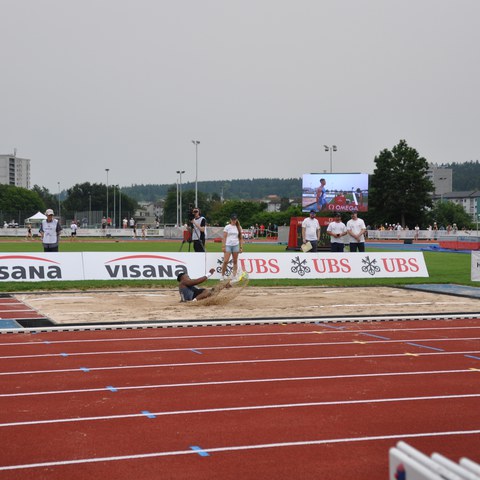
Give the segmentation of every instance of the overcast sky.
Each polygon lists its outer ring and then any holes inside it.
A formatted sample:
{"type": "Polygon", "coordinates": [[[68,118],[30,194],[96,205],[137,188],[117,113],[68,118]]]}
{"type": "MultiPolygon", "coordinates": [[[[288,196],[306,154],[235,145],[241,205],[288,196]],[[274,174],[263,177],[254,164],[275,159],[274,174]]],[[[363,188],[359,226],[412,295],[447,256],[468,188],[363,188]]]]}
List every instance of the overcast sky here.
{"type": "Polygon", "coordinates": [[[480,159],[480,51],[480,0],[0,0],[0,17],[2,21],[0,92],[0,153],[12,153],[15,147],[19,157],[31,159],[31,182],[48,188],[53,193],[81,182],[107,183],[105,168],[109,168],[109,185],[176,183],[176,170],[185,170],[183,181],[195,181],[195,147],[190,140],[198,140],[198,181],[269,177],[278,178],[300,177],[305,173],[330,171],[330,157],[322,145],[337,145],[338,151],[333,154],[333,172],[373,172],[375,155],[404,139],[424,157],[433,163],[460,162],[480,159]]]}

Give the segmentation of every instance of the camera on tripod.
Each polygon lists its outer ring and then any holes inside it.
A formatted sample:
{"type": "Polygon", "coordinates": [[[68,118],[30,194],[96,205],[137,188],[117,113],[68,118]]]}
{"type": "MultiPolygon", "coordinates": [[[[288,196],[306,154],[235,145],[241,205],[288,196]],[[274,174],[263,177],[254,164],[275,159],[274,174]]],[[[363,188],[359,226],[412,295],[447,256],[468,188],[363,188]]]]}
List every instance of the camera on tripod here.
{"type": "Polygon", "coordinates": [[[191,223],[195,217],[194,210],[198,210],[192,205],[194,204],[189,203],[188,208],[188,222],[190,227],[191,225],[191,223]]]}

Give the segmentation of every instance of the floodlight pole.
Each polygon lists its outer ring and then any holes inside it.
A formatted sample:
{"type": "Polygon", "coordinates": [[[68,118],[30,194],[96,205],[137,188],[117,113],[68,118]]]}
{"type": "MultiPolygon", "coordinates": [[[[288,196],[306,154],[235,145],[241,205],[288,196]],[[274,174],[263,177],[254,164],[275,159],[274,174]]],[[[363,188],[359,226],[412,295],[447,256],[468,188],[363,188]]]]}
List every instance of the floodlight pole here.
{"type": "Polygon", "coordinates": [[[60,182],[56,182],[58,183],[58,215],[60,223],[61,223],[61,212],[60,195],[60,182]]]}
{"type": "Polygon", "coordinates": [[[91,228],[91,197],[91,192],[89,192],[89,207],[88,224],[88,228],[91,228]]]}
{"type": "Polygon", "coordinates": [[[109,168],[107,168],[105,169],[106,173],[106,218],[108,219],[109,214],[108,216],[109,198],[109,193],[108,191],[109,187],[108,180],[109,168]]]}
{"type": "Polygon", "coordinates": [[[197,140],[192,140],[192,142],[195,146],[195,161],[196,165],[195,172],[196,170],[195,177],[195,207],[198,208],[198,146],[201,142],[197,140]]]}
{"type": "Polygon", "coordinates": [[[117,186],[118,192],[119,205],[118,222],[118,228],[122,228],[122,221],[121,208],[121,188],[118,184],[117,186]]]}
{"type": "Polygon", "coordinates": [[[179,174],[179,226],[181,226],[183,225],[182,218],[182,174],[186,173],[185,172],[185,171],[180,170],[175,172],[178,174],[179,174]]]}
{"type": "Polygon", "coordinates": [[[330,152],[330,173],[333,173],[332,158],[333,152],[336,152],[337,150],[337,146],[335,145],[330,146],[324,145],[324,147],[326,152],[330,152]]]}

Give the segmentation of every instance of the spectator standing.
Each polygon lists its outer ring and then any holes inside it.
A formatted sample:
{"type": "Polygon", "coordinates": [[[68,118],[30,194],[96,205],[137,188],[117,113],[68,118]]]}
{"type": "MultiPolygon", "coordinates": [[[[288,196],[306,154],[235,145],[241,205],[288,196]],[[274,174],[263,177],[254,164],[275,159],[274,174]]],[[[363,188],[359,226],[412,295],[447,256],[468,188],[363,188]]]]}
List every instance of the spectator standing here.
{"type": "Polygon", "coordinates": [[[313,208],[310,212],[310,216],[304,219],[302,223],[302,239],[304,244],[310,242],[312,246],[311,252],[318,252],[318,243],[320,239],[320,226],[318,221],[316,217],[316,212],[313,208]]]}
{"type": "Polygon", "coordinates": [[[358,214],[355,210],[351,212],[351,219],[348,221],[346,226],[348,234],[350,235],[350,252],[365,252],[365,239],[366,227],[363,219],[358,218],[358,214]]]}
{"type": "Polygon", "coordinates": [[[343,237],[347,234],[347,229],[345,225],[342,221],[340,213],[335,213],[334,221],[329,224],[327,228],[327,234],[330,235],[331,247],[331,252],[344,252],[344,241],[343,237]]]}
{"type": "Polygon", "coordinates": [[[71,241],[74,241],[76,237],[77,233],[78,226],[76,222],[74,221],[73,220],[70,227],[71,231],[71,241]]]}
{"type": "Polygon", "coordinates": [[[228,263],[229,263],[230,257],[233,257],[232,278],[234,281],[236,278],[238,267],[238,256],[243,250],[243,240],[242,229],[236,213],[232,213],[230,217],[230,223],[226,225],[223,232],[222,249],[224,256],[223,263],[221,269],[221,280],[225,280],[225,275],[228,263]]]}
{"type": "Polygon", "coordinates": [[[62,228],[58,220],[54,218],[54,213],[52,209],[47,209],[46,211],[47,219],[42,221],[40,226],[39,233],[42,240],[43,247],[45,252],[58,252],[60,235],[62,228]]]}
{"type": "Polygon", "coordinates": [[[206,236],[207,231],[206,226],[206,219],[201,214],[199,208],[194,208],[192,212],[194,216],[191,221],[192,231],[192,237],[194,249],[195,252],[206,252],[205,246],[206,236]]]}
{"type": "Polygon", "coordinates": [[[28,225],[27,223],[27,228],[26,239],[28,240],[32,240],[33,238],[32,231],[32,227],[30,223],[28,225]]]}

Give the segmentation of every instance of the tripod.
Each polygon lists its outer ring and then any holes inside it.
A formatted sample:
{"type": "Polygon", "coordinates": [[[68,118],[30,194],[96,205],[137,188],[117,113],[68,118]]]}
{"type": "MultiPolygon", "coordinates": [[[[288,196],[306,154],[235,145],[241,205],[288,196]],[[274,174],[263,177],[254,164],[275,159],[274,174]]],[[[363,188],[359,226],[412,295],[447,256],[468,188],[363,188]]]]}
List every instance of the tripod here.
{"type": "Polygon", "coordinates": [[[192,236],[193,226],[189,226],[186,230],[183,231],[183,237],[181,245],[179,251],[183,251],[182,250],[185,243],[188,243],[188,250],[190,253],[192,241],[192,236]]]}

